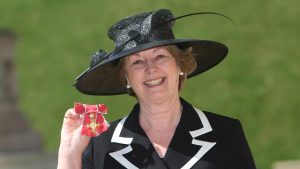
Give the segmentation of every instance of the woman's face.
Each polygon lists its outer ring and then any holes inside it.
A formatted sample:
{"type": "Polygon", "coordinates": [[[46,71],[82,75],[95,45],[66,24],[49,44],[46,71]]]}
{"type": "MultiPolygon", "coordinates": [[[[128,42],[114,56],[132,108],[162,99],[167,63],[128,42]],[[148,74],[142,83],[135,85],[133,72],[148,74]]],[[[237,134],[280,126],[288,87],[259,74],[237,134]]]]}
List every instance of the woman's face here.
{"type": "Polygon", "coordinates": [[[128,83],[132,88],[136,94],[139,100],[148,100],[157,101],[166,99],[167,100],[173,97],[179,97],[178,91],[179,75],[180,71],[175,59],[168,51],[165,47],[156,47],[139,52],[131,55],[125,58],[125,75],[128,83]]]}

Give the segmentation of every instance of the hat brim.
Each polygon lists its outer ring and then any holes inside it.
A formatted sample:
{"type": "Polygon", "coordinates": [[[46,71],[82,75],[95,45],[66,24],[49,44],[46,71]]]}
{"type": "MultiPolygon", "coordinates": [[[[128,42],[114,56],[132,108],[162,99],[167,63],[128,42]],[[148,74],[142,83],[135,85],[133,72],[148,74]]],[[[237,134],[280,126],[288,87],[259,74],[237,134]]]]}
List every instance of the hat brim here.
{"type": "Polygon", "coordinates": [[[137,47],[112,55],[95,66],[86,70],[79,76],[76,79],[75,87],[81,92],[85,94],[92,95],[115,95],[127,93],[126,87],[120,82],[118,70],[116,68],[117,64],[116,64],[119,59],[134,53],[147,49],[160,46],[169,45],[175,45],[182,49],[185,48],[192,47],[192,52],[195,59],[197,63],[197,68],[193,72],[188,75],[188,78],[192,77],[204,72],[213,67],[219,63],[224,59],[228,52],[228,48],[224,44],[217,42],[205,40],[183,39],[171,39],[167,40],[157,41],[137,46],[137,47]]]}

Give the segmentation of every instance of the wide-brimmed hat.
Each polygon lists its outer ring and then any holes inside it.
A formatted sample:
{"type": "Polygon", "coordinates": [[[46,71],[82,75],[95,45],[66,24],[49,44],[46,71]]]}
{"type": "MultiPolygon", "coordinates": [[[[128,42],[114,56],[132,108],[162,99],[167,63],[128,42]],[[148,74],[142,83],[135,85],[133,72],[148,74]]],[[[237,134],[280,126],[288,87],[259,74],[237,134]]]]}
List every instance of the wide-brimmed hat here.
{"type": "Polygon", "coordinates": [[[80,75],[76,79],[75,87],[82,93],[92,95],[114,95],[127,93],[127,89],[121,82],[119,76],[119,71],[117,67],[119,60],[124,57],[143,50],[155,47],[167,45],[175,45],[180,48],[185,48],[192,47],[192,52],[197,64],[196,69],[187,76],[189,78],[199,74],[213,67],[223,60],[227,54],[228,50],[224,44],[217,42],[208,40],[188,39],[176,39],[171,28],[174,26],[175,20],[188,15],[180,16],[175,18],[169,9],[161,9],[154,12],[141,13],[133,16],[127,17],[112,25],[108,32],[108,36],[115,42],[115,49],[111,52],[106,52],[101,49],[92,55],[90,67],[80,75]]]}

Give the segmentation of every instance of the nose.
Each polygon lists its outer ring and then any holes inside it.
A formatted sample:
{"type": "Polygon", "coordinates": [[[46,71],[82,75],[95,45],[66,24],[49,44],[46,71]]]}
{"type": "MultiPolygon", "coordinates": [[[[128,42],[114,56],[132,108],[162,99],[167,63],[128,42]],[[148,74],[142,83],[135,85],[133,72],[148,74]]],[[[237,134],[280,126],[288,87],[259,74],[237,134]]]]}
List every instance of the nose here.
{"type": "Polygon", "coordinates": [[[146,63],[146,67],[145,71],[148,73],[154,73],[156,71],[157,67],[156,63],[155,62],[151,60],[147,60],[146,63]]]}

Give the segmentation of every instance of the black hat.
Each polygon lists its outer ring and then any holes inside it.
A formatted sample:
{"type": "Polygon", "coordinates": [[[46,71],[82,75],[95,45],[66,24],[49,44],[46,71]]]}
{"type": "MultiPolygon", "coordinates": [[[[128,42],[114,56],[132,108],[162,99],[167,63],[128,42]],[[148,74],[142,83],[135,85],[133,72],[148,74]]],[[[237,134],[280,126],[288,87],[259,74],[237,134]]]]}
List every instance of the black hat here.
{"type": "MultiPolygon", "coordinates": [[[[161,9],[154,12],[141,13],[133,16],[127,17],[112,25],[108,32],[108,36],[115,42],[115,49],[111,52],[108,53],[100,49],[100,50],[92,55],[90,67],[79,76],[76,79],[75,87],[82,93],[92,95],[114,95],[127,93],[127,88],[119,81],[119,73],[117,67],[118,62],[120,58],[124,57],[137,52],[154,47],[168,45],[175,45],[180,48],[185,48],[192,47],[192,53],[197,63],[197,67],[193,72],[188,75],[188,78],[199,74],[213,67],[223,60],[228,51],[227,47],[221,43],[207,40],[187,39],[175,39],[172,29],[176,19],[190,15],[186,15],[175,18],[169,9],[161,9]]],[[[210,13],[215,14],[222,15],[217,13],[210,13]]]]}

